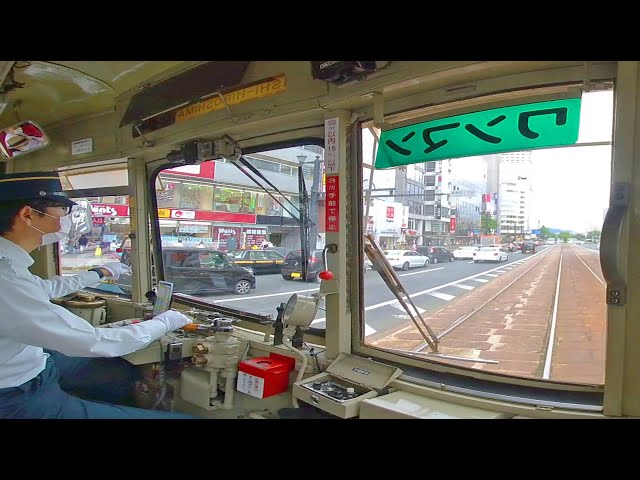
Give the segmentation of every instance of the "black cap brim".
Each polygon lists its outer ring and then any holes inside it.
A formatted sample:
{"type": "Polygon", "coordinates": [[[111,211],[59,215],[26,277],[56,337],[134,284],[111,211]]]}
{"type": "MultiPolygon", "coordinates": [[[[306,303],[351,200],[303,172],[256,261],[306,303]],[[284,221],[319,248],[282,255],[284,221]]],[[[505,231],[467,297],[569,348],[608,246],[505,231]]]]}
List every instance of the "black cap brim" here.
{"type": "Polygon", "coordinates": [[[74,206],[78,204],[65,196],[53,195],[45,195],[47,196],[39,197],[40,198],[41,198],[57,202],[62,204],[66,206],[74,206]]]}

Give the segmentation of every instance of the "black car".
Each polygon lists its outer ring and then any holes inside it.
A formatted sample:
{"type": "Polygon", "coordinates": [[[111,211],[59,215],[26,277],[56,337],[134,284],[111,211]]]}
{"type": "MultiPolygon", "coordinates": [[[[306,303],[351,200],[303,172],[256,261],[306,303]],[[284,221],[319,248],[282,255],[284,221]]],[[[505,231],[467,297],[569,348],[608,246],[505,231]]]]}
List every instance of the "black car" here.
{"type": "Polygon", "coordinates": [[[274,250],[268,249],[250,249],[246,250],[231,250],[226,253],[237,265],[251,269],[255,274],[268,273],[280,273],[285,257],[286,256],[274,250]]]}
{"type": "MultiPolygon", "coordinates": [[[[231,292],[241,295],[246,294],[256,287],[256,280],[254,274],[247,269],[238,265],[224,252],[216,250],[199,248],[173,247],[164,247],[162,251],[165,281],[174,283],[174,293],[197,294],[205,294],[223,292],[231,292]]],[[[118,286],[128,294],[131,289],[131,275],[122,275],[118,281],[118,286]]],[[[128,258],[123,255],[121,262],[127,263],[128,258]]]]}
{"type": "Polygon", "coordinates": [[[455,258],[452,252],[445,247],[435,246],[419,246],[416,250],[420,255],[427,256],[430,260],[431,263],[435,264],[439,262],[453,262],[455,258]]]}
{"type": "MultiPolygon", "coordinates": [[[[302,277],[302,263],[301,250],[292,250],[287,255],[284,260],[281,270],[282,277],[286,280],[291,280],[302,277]]],[[[307,261],[308,264],[306,281],[321,281],[318,275],[324,268],[322,250],[314,250],[310,252],[310,256],[307,261]]]]}
{"type": "Polygon", "coordinates": [[[531,253],[535,253],[536,251],[536,247],[535,243],[531,242],[526,242],[522,244],[521,250],[522,254],[531,253]]]}

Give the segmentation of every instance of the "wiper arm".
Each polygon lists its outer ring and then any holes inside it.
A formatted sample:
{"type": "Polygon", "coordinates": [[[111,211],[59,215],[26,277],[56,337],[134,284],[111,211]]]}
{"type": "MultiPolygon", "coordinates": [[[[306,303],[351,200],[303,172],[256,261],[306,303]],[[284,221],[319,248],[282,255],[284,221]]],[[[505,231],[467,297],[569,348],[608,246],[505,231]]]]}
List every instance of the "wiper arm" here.
{"type": "Polygon", "coordinates": [[[240,165],[233,160],[230,162],[257,185],[261,188],[293,218],[297,219],[297,217],[290,211],[263,185],[256,180],[246,169],[248,169],[267,183],[274,190],[290,203],[297,212],[298,216],[301,214],[300,210],[274,185],[267,179],[252,165],[242,156],[240,156],[237,161],[243,165],[240,165]]]}
{"type": "Polygon", "coordinates": [[[300,227],[301,253],[301,273],[302,277],[306,282],[308,269],[308,260],[310,256],[309,245],[310,223],[316,224],[309,217],[309,200],[306,189],[302,167],[301,164],[298,170],[298,182],[299,206],[297,207],[274,185],[252,165],[251,165],[243,155],[240,155],[236,158],[229,158],[229,161],[264,191],[277,203],[293,218],[299,223],[300,227]],[[284,198],[287,202],[293,206],[298,215],[297,217],[289,210],[263,185],[250,173],[254,174],[258,177],[284,198]]]}
{"type": "Polygon", "coordinates": [[[306,282],[308,269],[308,259],[310,255],[309,246],[310,227],[309,226],[309,200],[306,189],[303,170],[301,165],[298,171],[298,181],[300,212],[300,243],[301,247],[302,273],[302,277],[306,282]]]}

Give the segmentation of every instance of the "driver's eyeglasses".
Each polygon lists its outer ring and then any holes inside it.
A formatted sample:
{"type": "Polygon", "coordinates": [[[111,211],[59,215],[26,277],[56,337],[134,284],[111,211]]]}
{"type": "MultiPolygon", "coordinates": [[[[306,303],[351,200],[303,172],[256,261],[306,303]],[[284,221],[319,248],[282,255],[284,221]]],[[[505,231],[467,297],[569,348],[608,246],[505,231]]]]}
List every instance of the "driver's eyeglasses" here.
{"type": "Polygon", "coordinates": [[[73,206],[55,206],[47,205],[49,206],[38,208],[31,207],[35,210],[47,215],[43,210],[48,207],[48,208],[52,208],[61,209],[64,213],[65,214],[61,216],[66,216],[70,214],[73,208],[73,206]]]}

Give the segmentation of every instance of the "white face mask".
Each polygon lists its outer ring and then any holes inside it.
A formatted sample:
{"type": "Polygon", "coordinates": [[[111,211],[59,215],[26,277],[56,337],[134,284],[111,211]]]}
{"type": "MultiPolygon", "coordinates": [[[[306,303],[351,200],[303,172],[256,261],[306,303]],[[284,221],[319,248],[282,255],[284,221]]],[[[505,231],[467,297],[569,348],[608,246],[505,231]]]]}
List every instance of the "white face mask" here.
{"type": "Polygon", "coordinates": [[[58,242],[62,240],[69,234],[72,224],[71,219],[71,215],[69,214],[62,217],[57,217],[35,209],[32,209],[38,212],[50,217],[60,219],[60,228],[57,232],[51,233],[46,233],[32,226],[31,227],[43,234],[41,242],[41,246],[58,242]]]}

